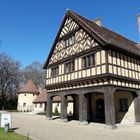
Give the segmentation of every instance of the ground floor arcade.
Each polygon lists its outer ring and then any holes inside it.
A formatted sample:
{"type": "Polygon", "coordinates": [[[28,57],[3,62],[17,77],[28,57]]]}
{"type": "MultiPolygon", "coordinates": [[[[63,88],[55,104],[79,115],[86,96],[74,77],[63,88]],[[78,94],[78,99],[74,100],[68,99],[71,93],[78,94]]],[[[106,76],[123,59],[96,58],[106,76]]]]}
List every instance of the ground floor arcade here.
{"type": "Polygon", "coordinates": [[[53,97],[57,96],[61,96],[61,116],[60,116],[63,121],[68,121],[67,105],[68,105],[67,97],[70,96],[73,98],[73,115],[72,119],[74,119],[78,120],[83,123],[86,124],[90,122],[94,122],[105,123],[106,125],[114,128],[116,125],[116,123],[132,123],[139,122],[140,120],[140,91],[135,89],[120,87],[111,86],[108,86],[104,87],[99,87],[89,88],[77,89],[62,91],[60,91],[48,93],[47,108],[47,115],[48,119],[52,119],[52,105],[53,97]]]}

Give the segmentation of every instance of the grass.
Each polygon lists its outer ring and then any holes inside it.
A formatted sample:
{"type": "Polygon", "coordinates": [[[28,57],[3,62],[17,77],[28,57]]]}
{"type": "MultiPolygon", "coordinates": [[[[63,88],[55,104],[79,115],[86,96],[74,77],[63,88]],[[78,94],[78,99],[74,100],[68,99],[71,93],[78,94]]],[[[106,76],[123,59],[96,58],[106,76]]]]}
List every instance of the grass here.
{"type": "Polygon", "coordinates": [[[3,129],[0,128],[0,140],[32,140],[26,136],[23,136],[19,134],[12,132],[5,133],[3,129]]]}
{"type": "Polygon", "coordinates": [[[46,112],[40,112],[38,113],[36,114],[38,115],[46,115],[46,112]]]}

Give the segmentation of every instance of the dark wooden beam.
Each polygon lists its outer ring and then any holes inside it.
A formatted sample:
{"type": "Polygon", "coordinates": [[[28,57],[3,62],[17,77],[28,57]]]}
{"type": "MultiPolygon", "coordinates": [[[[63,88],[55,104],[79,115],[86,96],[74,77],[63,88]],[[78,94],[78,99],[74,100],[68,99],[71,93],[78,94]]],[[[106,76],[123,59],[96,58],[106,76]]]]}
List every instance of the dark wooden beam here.
{"type": "Polygon", "coordinates": [[[108,54],[108,50],[105,50],[105,54],[106,64],[106,73],[109,73],[109,67],[108,54]]]}
{"type": "Polygon", "coordinates": [[[60,41],[65,39],[69,37],[74,34],[81,29],[79,26],[74,29],[70,31],[68,31],[70,32],[66,34],[61,37],[59,37],[57,41],[60,41]]]}
{"type": "Polygon", "coordinates": [[[61,119],[65,122],[69,121],[67,119],[67,104],[68,106],[67,97],[63,95],[61,97],[61,119]]]}
{"type": "MultiPolygon", "coordinates": [[[[83,56],[85,54],[92,52],[96,53],[98,51],[102,50],[101,46],[96,46],[91,48],[78,53],[76,53],[73,55],[71,55],[58,61],[51,64],[48,64],[46,68],[47,70],[47,68],[51,68],[52,67],[60,64],[72,59],[74,59],[78,57],[83,56]]],[[[71,46],[72,45],[68,46],[71,47],[71,46]]],[[[84,38],[83,40],[85,40],[84,38]]],[[[59,53],[61,53],[60,51],[59,53]]],[[[81,39],[81,41],[82,41],[82,40],[81,39]]],[[[77,43],[77,42],[76,41],[76,43],[77,43]]]]}
{"type": "Polygon", "coordinates": [[[52,120],[52,101],[53,101],[52,97],[48,96],[50,95],[48,93],[47,102],[47,118],[50,120],[52,120]]]}
{"type": "Polygon", "coordinates": [[[135,113],[135,120],[136,122],[140,122],[140,90],[136,92],[138,93],[137,94],[134,99],[135,113]]]}
{"type": "Polygon", "coordinates": [[[136,84],[140,84],[140,80],[134,79],[135,78],[130,78],[125,76],[121,76],[116,74],[112,74],[106,73],[104,74],[103,74],[87,77],[81,78],[73,80],[71,80],[68,82],[63,82],[52,84],[46,85],[45,89],[46,87],[46,89],[55,87],[55,86],[59,84],[60,86],[66,84],[71,83],[75,83],[79,82],[92,80],[93,82],[93,80],[102,79],[108,79],[106,78],[120,80],[126,82],[124,81],[131,82],[132,82],[136,84]]]}
{"type": "Polygon", "coordinates": [[[80,93],[79,96],[79,121],[81,122],[85,122],[83,123],[87,124],[88,117],[87,110],[87,101],[88,103],[87,98],[84,94],[80,93]]]}
{"type": "Polygon", "coordinates": [[[106,125],[112,128],[115,128],[116,123],[115,114],[115,106],[114,95],[115,89],[114,88],[110,86],[111,87],[107,86],[109,87],[105,87],[104,90],[104,94],[105,108],[105,121],[106,125]]]}

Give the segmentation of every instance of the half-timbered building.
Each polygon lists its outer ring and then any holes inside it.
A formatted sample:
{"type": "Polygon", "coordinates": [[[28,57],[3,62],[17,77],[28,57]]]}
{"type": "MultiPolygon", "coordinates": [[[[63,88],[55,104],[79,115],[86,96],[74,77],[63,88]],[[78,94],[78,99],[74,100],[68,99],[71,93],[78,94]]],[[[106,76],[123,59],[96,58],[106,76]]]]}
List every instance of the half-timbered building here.
{"type": "Polygon", "coordinates": [[[104,122],[107,126],[116,127],[116,123],[134,123],[140,121],[140,49],[136,43],[106,28],[101,25],[101,18],[94,21],[88,19],[75,13],[72,11],[68,10],[65,15],[54,42],[51,49],[47,60],[43,68],[46,69],[46,88],[48,93],[48,97],[47,101],[48,105],[47,112],[47,116],[50,120],[52,117],[52,103],[53,97],[57,96],[61,96],[61,118],[66,122],[68,118],[67,111],[67,97],[70,96],[73,98],[74,119],[77,119],[82,122],[104,122]]]}

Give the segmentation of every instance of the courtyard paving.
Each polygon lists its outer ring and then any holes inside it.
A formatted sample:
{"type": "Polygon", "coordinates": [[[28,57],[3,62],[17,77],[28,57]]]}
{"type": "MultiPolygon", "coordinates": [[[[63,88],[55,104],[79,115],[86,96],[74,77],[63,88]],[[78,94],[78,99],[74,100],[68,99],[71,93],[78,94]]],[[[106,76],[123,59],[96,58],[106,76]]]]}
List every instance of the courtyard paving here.
{"type": "Polygon", "coordinates": [[[18,130],[17,128],[16,132],[27,136],[28,135],[35,140],[140,140],[140,125],[132,125],[120,127],[117,129],[112,130],[108,129],[106,129],[104,125],[94,124],[92,123],[88,125],[80,125],[78,121],[72,121],[65,123],[60,120],[61,119],[51,120],[47,120],[45,116],[36,115],[32,114],[18,113],[12,113],[12,127],[14,128],[18,127],[18,130]]]}

